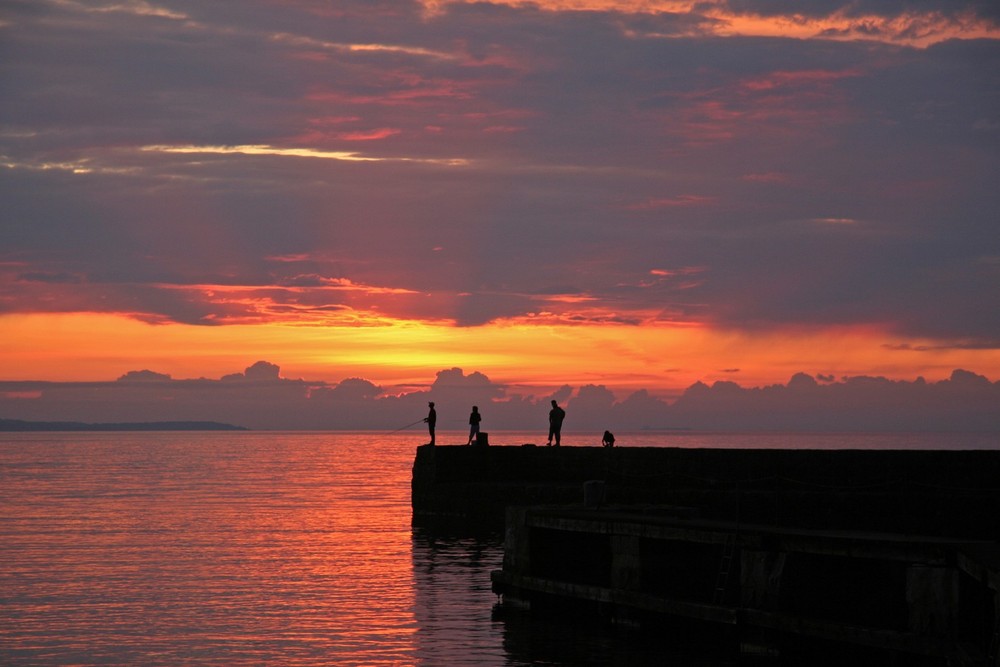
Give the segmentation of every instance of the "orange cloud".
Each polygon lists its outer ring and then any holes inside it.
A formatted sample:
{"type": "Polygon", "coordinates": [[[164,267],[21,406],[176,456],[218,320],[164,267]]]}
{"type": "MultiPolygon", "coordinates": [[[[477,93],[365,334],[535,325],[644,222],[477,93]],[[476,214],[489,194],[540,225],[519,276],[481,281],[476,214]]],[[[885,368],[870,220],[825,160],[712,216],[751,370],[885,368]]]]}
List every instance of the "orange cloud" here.
{"type": "Polygon", "coordinates": [[[384,139],[388,137],[400,134],[401,130],[393,128],[380,128],[367,131],[345,132],[335,134],[333,138],[346,141],[372,141],[384,139]]]}
{"type": "MultiPolygon", "coordinates": [[[[850,14],[849,9],[840,9],[823,16],[810,16],[802,13],[766,14],[749,11],[735,12],[725,0],[550,0],[541,3],[536,0],[494,0],[496,4],[518,7],[534,7],[551,12],[576,11],[594,11],[626,14],[670,14],[700,16],[705,19],[696,26],[697,33],[704,35],[733,36],[784,37],[798,39],[867,40],[924,47],[952,39],[1000,38],[1000,26],[994,21],[970,12],[948,15],[935,11],[911,10],[894,15],[850,14]]],[[[476,0],[422,0],[429,16],[447,11],[448,5],[472,2],[476,0]]],[[[664,37],[655,33],[645,33],[627,29],[626,34],[639,38],[664,37]]]]}

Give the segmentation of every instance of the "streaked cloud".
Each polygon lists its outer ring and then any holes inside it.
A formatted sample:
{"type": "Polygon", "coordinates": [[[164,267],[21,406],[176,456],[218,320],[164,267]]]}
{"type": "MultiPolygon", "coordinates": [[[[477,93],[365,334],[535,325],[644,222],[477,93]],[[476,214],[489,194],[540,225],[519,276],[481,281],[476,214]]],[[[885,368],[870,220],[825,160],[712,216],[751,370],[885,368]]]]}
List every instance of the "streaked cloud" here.
{"type": "Polygon", "coordinates": [[[288,33],[275,33],[268,36],[271,40],[296,47],[315,49],[363,53],[363,52],[399,54],[449,60],[457,58],[455,54],[418,47],[389,44],[378,44],[372,43],[364,44],[332,42],[288,33]]]}
{"type": "Polygon", "coordinates": [[[182,146],[152,145],[140,147],[140,150],[149,152],[191,154],[212,154],[229,155],[236,154],[252,156],[256,155],[286,157],[310,158],[351,162],[377,162],[381,161],[414,162],[452,166],[460,166],[468,164],[468,160],[460,158],[433,159],[429,158],[397,157],[382,157],[366,156],[356,152],[344,151],[327,151],[308,148],[281,148],[264,145],[210,146],[196,146],[190,145],[182,146]]]}
{"type": "Polygon", "coordinates": [[[72,0],[48,0],[50,3],[81,12],[102,14],[103,13],[121,13],[152,17],[167,18],[177,20],[183,20],[189,18],[186,14],[171,10],[164,6],[140,0],[127,0],[123,2],[99,2],[95,3],[79,2],[72,0]]]}
{"type": "MultiPolygon", "coordinates": [[[[404,326],[416,342],[405,354],[445,367],[446,345],[422,351],[426,327],[460,336],[516,330],[557,331],[644,361],[640,368],[741,369],[740,378],[763,377],[761,363],[796,373],[762,346],[751,346],[759,359],[731,358],[728,340],[766,339],[798,360],[820,355],[805,344],[826,345],[850,330],[851,356],[889,374],[940,350],[954,367],[1000,368],[1000,309],[983,306],[1000,300],[997,87],[1000,9],[990,2],[784,2],[569,0],[565,2],[291,2],[192,3],[185,0],[48,1],[10,4],[1,25],[5,65],[0,75],[0,321],[25,315],[108,317],[242,334],[251,326],[388,330],[404,326]],[[719,360],[698,352],[676,361],[670,349],[624,342],[649,330],[696,332],[719,349],[719,360]]],[[[363,358],[380,368],[379,354],[366,349],[363,358]]],[[[382,350],[398,364],[403,352],[382,350]]]]}
{"type": "MultiPolygon", "coordinates": [[[[551,12],[604,12],[612,14],[649,16],[664,15],[698,16],[697,29],[681,33],[629,29],[627,35],[639,37],[688,37],[694,35],[776,37],[801,39],[862,40],[882,41],[923,47],[951,39],[997,38],[1000,33],[1000,19],[995,8],[988,3],[974,1],[907,6],[879,1],[810,3],[792,2],[743,2],[728,0],[555,0],[544,2],[533,0],[497,0],[496,3],[518,8],[536,8],[551,12]]],[[[431,15],[439,14],[451,6],[464,4],[472,0],[422,0],[431,15]]]]}

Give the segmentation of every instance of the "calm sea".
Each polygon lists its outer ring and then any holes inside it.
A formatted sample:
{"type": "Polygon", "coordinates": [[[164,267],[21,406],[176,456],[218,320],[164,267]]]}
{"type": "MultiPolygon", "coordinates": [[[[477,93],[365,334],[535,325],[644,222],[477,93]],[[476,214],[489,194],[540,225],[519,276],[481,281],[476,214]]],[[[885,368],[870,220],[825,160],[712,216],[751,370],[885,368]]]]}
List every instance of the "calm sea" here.
{"type": "MultiPolygon", "coordinates": [[[[669,653],[673,665],[703,664],[697,656],[673,650],[661,639],[655,648],[639,646],[628,637],[497,609],[488,574],[502,562],[501,537],[436,535],[410,528],[410,479],[415,447],[426,440],[417,429],[389,435],[366,433],[0,433],[0,665],[546,665],[658,664],[669,653]]],[[[983,449],[1000,447],[1000,435],[870,435],[704,434],[683,432],[618,435],[623,446],[983,449]]],[[[538,433],[490,433],[491,445],[543,441],[538,433]]],[[[563,444],[600,444],[569,433],[563,444]]],[[[465,434],[444,435],[438,442],[462,442],[465,434]]]]}

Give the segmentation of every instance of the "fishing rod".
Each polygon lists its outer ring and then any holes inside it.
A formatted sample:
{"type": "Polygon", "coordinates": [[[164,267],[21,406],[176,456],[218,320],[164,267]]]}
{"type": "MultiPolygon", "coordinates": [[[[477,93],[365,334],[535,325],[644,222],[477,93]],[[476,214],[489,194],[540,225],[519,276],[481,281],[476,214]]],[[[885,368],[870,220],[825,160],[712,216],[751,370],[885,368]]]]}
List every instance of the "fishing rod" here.
{"type": "Polygon", "coordinates": [[[384,435],[390,435],[406,429],[425,421],[424,419],[420,419],[416,421],[394,430],[387,433],[384,435]]]}

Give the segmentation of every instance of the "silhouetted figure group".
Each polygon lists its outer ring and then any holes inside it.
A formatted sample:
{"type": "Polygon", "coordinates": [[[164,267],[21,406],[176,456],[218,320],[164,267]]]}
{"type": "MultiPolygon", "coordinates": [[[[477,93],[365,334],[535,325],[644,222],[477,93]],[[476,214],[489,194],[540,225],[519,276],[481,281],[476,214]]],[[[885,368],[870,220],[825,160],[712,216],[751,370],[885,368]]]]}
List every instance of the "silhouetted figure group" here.
{"type": "MultiPolygon", "coordinates": [[[[566,415],[565,411],[559,406],[556,400],[551,400],[551,408],[548,415],[549,421],[549,428],[547,446],[561,446],[561,428],[566,415]]],[[[469,435],[467,445],[471,445],[475,443],[485,444],[485,433],[481,434],[480,427],[482,416],[477,406],[473,406],[469,419],[469,435]]],[[[428,416],[422,420],[427,423],[430,439],[429,445],[436,445],[435,429],[437,418],[434,402],[428,402],[429,409],[428,416]]],[[[615,436],[607,430],[603,433],[602,446],[607,447],[613,447],[615,442],[615,436]]]]}
{"type": "MultiPolygon", "coordinates": [[[[471,445],[478,438],[480,431],[480,425],[482,418],[477,406],[473,406],[469,419],[470,430],[467,444],[471,445]]],[[[430,438],[428,445],[436,445],[436,436],[435,431],[436,427],[437,415],[434,402],[428,402],[429,409],[428,416],[422,420],[427,424],[430,438]]]]}

